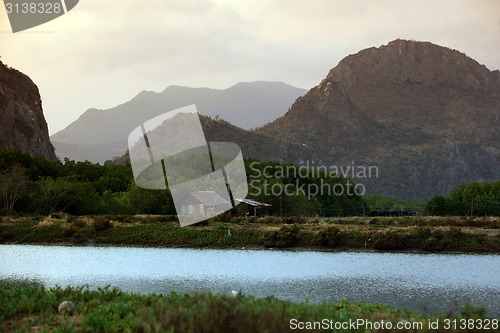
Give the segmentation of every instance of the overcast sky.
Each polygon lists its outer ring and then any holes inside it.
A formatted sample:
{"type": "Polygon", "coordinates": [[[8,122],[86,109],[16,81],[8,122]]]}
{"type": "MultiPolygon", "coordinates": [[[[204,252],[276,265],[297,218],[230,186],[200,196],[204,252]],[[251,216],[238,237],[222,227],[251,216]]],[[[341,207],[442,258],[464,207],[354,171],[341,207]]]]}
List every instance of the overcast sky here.
{"type": "Polygon", "coordinates": [[[194,87],[226,88],[242,81],[282,81],[295,86],[308,89],[318,84],[343,57],[365,48],[382,45],[398,38],[426,41],[453,48],[465,53],[490,69],[500,69],[500,0],[217,0],[80,0],[79,4],[69,13],[46,24],[15,34],[11,32],[5,9],[0,7],[0,54],[3,62],[29,75],[39,87],[47,120],[51,134],[61,130],[89,108],[109,108],[128,101],[142,90],[163,91],[168,85],[181,85],[194,87]]]}

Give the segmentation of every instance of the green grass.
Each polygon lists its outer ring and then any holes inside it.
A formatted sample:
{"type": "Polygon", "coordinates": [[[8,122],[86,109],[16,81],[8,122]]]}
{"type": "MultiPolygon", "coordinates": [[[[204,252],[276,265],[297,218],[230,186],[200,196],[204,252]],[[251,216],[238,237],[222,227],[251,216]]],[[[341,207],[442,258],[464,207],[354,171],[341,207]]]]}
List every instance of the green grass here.
{"type": "Polygon", "coordinates": [[[222,217],[210,220],[200,224],[181,228],[174,216],[107,216],[81,217],[57,215],[50,217],[0,218],[0,243],[27,244],[99,244],[172,247],[217,248],[254,247],[287,248],[296,247],[322,249],[371,249],[385,251],[415,250],[433,252],[449,251],[487,253],[500,253],[500,218],[433,217],[373,218],[359,217],[336,219],[307,219],[299,217],[278,218],[274,217],[258,218],[234,218],[222,217]]]}
{"type": "MultiPolygon", "coordinates": [[[[239,294],[235,297],[208,293],[185,295],[176,294],[164,295],[151,294],[145,295],[124,292],[118,289],[105,288],[93,290],[84,287],[63,289],[59,287],[48,289],[34,283],[0,283],[0,331],[5,332],[193,332],[283,332],[295,331],[290,328],[290,320],[295,319],[302,322],[312,322],[327,319],[336,322],[346,322],[350,320],[366,319],[372,322],[390,322],[395,324],[402,321],[422,323],[424,330],[407,330],[406,332],[427,332],[428,320],[461,319],[487,318],[484,309],[468,304],[458,316],[438,314],[430,316],[413,311],[379,304],[353,303],[344,300],[319,304],[299,303],[278,300],[274,297],[258,298],[239,294]],[[76,305],[76,312],[60,315],[57,310],[59,304],[67,299],[76,305]]],[[[361,327],[357,330],[340,330],[340,332],[372,332],[361,327]]],[[[431,332],[447,332],[454,331],[441,329],[431,332]]],[[[322,330],[328,332],[334,330],[322,330]]]]}

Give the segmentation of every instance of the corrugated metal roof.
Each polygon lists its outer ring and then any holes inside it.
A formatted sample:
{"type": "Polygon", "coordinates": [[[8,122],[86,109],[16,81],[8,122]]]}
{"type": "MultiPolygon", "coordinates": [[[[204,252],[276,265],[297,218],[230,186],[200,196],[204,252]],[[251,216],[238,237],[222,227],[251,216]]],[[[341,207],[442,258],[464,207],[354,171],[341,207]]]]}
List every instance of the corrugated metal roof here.
{"type": "Polygon", "coordinates": [[[265,203],[249,199],[235,199],[235,201],[236,201],[248,204],[255,207],[269,207],[273,205],[265,203]]]}
{"type": "Polygon", "coordinates": [[[193,204],[192,199],[190,197],[194,198],[206,206],[214,206],[231,205],[230,202],[225,199],[215,192],[213,191],[195,191],[197,192],[192,192],[181,201],[185,204],[193,204]]]}

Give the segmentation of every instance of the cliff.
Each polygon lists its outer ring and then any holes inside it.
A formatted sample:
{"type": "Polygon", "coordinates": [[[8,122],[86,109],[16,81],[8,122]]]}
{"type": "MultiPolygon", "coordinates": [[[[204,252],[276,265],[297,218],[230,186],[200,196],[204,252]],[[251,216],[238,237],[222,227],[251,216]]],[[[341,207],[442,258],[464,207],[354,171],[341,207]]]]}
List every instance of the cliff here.
{"type": "Polygon", "coordinates": [[[14,69],[8,67],[0,61],[0,145],[9,148],[18,148],[33,155],[42,156],[50,160],[56,160],[54,148],[50,142],[47,125],[43,114],[41,98],[37,87],[28,76],[14,69]]]}

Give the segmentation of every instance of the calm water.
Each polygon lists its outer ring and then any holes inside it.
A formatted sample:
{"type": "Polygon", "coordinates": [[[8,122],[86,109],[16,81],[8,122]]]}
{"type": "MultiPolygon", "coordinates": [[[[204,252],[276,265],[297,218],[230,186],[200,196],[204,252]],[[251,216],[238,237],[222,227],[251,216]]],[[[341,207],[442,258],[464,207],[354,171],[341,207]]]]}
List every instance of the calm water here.
{"type": "Polygon", "coordinates": [[[451,255],[387,253],[286,251],[254,250],[165,249],[151,248],[95,247],[32,246],[28,245],[0,245],[0,279],[27,279],[40,281],[47,286],[89,285],[93,288],[107,285],[118,286],[124,290],[145,293],[168,293],[172,291],[187,293],[207,291],[221,293],[228,293],[233,290],[258,296],[274,295],[283,300],[302,301],[307,298],[312,302],[345,298],[351,301],[361,300],[406,307],[430,313],[455,309],[457,305],[475,301],[487,307],[490,315],[500,316],[500,255],[451,255]]]}

